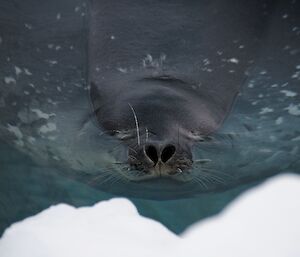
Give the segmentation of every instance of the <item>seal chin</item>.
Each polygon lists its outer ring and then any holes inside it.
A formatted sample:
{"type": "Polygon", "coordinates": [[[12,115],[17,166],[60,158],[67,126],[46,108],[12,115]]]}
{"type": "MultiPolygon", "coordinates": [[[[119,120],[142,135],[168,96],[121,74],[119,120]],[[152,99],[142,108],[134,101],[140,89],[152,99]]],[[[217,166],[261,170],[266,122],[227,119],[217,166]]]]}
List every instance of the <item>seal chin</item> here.
{"type": "Polygon", "coordinates": [[[130,182],[141,182],[151,180],[160,179],[164,179],[173,180],[184,183],[192,180],[193,179],[189,176],[190,172],[187,170],[184,171],[179,168],[177,170],[166,168],[160,168],[155,167],[146,171],[141,171],[134,169],[128,168],[127,171],[121,170],[119,170],[120,175],[130,182]]]}

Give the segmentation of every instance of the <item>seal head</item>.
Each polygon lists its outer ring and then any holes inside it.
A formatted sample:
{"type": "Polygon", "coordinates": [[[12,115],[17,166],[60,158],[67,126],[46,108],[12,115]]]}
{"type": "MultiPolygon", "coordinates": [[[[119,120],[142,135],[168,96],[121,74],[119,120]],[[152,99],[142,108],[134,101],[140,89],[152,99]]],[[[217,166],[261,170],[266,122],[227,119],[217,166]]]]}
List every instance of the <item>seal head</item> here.
{"type": "Polygon", "coordinates": [[[137,171],[137,176],[129,178],[136,180],[160,177],[174,177],[174,175],[185,173],[191,168],[193,163],[192,152],[192,147],[194,143],[204,139],[202,138],[212,133],[221,125],[226,114],[226,110],[221,104],[217,105],[214,98],[207,93],[195,90],[195,85],[175,78],[158,76],[160,77],[155,77],[139,79],[128,82],[124,85],[124,81],[120,81],[120,86],[116,95],[113,103],[109,104],[103,99],[111,99],[111,95],[105,95],[95,83],[91,83],[91,97],[97,120],[101,127],[111,135],[122,141],[128,148],[128,160],[129,168],[137,171]]]}

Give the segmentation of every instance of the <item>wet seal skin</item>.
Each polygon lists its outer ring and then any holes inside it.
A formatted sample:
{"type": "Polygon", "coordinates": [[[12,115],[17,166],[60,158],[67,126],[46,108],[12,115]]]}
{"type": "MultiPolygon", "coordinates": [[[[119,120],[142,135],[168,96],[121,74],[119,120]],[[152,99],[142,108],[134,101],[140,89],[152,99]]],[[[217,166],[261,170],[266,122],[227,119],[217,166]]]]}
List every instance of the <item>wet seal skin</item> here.
{"type": "MultiPolygon", "coordinates": [[[[235,98],[246,76],[245,72],[252,64],[251,60],[260,51],[262,42],[260,39],[265,32],[269,20],[261,11],[262,6],[259,2],[249,3],[233,1],[235,8],[222,1],[203,2],[195,1],[174,1],[170,2],[158,1],[146,2],[142,1],[123,1],[111,4],[105,1],[91,1],[89,35],[89,78],[91,98],[99,125],[108,133],[122,140],[128,147],[128,171],[120,170],[122,175],[133,181],[162,177],[185,181],[191,178],[189,174],[195,160],[192,155],[192,146],[216,132],[229,114],[235,98]],[[245,47],[240,48],[234,41],[245,47]]],[[[209,160],[200,158],[197,162],[204,163],[209,160]]]]}
{"type": "Polygon", "coordinates": [[[42,6],[33,0],[25,4],[18,0],[16,5],[5,1],[1,12],[6,22],[1,24],[0,45],[1,49],[0,122],[0,139],[27,154],[38,164],[53,167],[65,175],[97,188],[117,194],[144,198],[169,199],[188,197],[205,192],[215,192],[251,182],[282,172],[299,170],[299,119],[300,113],[299,98],[300,20],[299,1],[182,1],[101,1],[92,0],[87,3],[64,1],[54,8],[49,3],[42,6]]]}
{"type": "MultiPolygon", "coordinates": [[[[234,160],[229,159],[221,160],[228,152],[217,153],[219,148],[224,147],[230,141],[236,144],[235,137],[232,133],[219,134],[220,129],[230,113],[236,97],[251,75],[251,68],[255,67],[257,60],[264,54],[267,38],[274,23],[278,6],[276,1],[256,1],[252,2],[240,1],[155,1],[123,1],[116,3],[109,3],[105,1],[91,1],[90,9],[89,42],[88,46],[89,56],[89,73],[90,96],[98,124],[108,134],[119,139],[127,150],[127,159],[122,160],[116,159],[120,167],[115,170],[129,181],[144,181],[150,179],[165,178],[186,183],[194,183],[204,190],[216,189],[231,183],[241,167],[232,165],[234,160]],[[203,150],[206,148],[215,149],[215,157],[203,150]],[[227,167],[220,169],[216,168],[220,162],[227,167]],[[197,148],[204,151],[199,154],[197,148]],[[235,170],[228,172],[228,167],[235,170]]],[[[246,124],[238,124],[244,128],[236,134],[244,133],[245,128],[251,134],[251,127],[246,124]]],[[[248,177],[255,176],[250,161],[249,165],[248,177]]],[[[244,123],[248,117],[241,117],[239,123],[244,123]]],[[[233,159],[236,150],[224,149],[231,152],[233,159]]]]}

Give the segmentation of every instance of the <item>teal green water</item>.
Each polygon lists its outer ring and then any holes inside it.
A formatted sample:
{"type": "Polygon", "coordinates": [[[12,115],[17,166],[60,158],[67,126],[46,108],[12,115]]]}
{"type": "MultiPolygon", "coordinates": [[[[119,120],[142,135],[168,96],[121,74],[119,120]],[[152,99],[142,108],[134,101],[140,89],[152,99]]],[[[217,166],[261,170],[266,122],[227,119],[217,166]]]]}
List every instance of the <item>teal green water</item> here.
{"type": "MultiPolygon", "coordinates": [[[[55,103],[60,102],[60,108],[56,111],[57,126],[68,124],[64,117],[64,111],[74,120],[80,116],[80,103],[77,97],[86,92],[80,85],[85,85],[86,53],[86,1],[79,0],[47,1],[40,5],[38,0],[23,1],[0,0],[0,135],[2,140],[8,140],[9,145],[0,142],[0,235],[12,223],[33,215],[52,205],[63,202],[76,206],[90,206],[97,202],[118,196],[98,190],[80,182],[63,176],[60,171],[53,168],[37,166],[30,158],[11,148],[14,138],[10,140],[6,135],[13,136],[8,130],[8,124],[13,125],[15,129],[22,128],[18,122],[22,121],[23,136],[34,136],[44,123],[33,119],[26,111],[29,107],[36,108],[45,103],[47,108],[40,108],[48,115],[55,111],[55,103]],[[66,93],[59,92],[66,85],[66,93]],[[32,85],[39,89],[34,92],[32,85]],[[19,76],[21,67],[23,77],[19,76]]],[[[252,69],[236,104],[236,108],[223,128],[225,133],[229,135],[236,134],[233,146],[225,144],[215,148],[210,152],[199,148],[205,155],[211,154],[211,160],[219,160],[220,170],[225,167],[243,181],[243,185],[236,185],[229,190],[221,192],[199,194],[192,198],[173,200],[157,200],[131,199],[141,214],[157,220],[176,233],[180,233],[190,224],[218,213],[242,192],[262,181],[262,177],[270,176],[280,172],[300,172],[299,150],[300,126],[300,99],[299,82],[300,58],[299,1],[278,1],[278,6],[270,20],[270,27],[264,36],[264,48],[252,69]],[[289,12],[289,19],[281,19],[283,12],[289,12]]],[[[71,143],[76,146],[74,138],[75,122],[70,127],[70,131],[66,130],[67,126],[61,127],[58,143],[53,146],[53,151],[65,143],[71,143]]],[[[100,146],[106,148],[91,137],[90,141],[79,142],[75,150],[82,149],[84,160],[100,146]]],[[[53,155],[44,143],[43,138],[31,154],[39,153],[53,155]]]]}

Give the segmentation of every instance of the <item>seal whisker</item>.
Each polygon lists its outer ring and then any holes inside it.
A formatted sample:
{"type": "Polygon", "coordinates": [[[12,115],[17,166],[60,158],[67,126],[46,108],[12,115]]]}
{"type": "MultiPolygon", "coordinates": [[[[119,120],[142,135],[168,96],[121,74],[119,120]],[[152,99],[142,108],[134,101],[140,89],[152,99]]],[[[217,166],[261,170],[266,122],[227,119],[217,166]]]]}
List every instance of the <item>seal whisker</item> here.
{"type": "Polygon", "coordinates": [[[213,177],[208,174],[201,172],[199,173],[192,178],[194,179],[190,182],[193,182],[193,180],[198,183],[201,181],[201,184],[205,184],[206,188],[207,189],[208,189],[208,185],[204,182],[206,181],[207,183],[213,185],[211,184],[216,184],[216,182],[219,184],[223,184],[224,186],[225,182],[226,181],[222,182],[213,177]]]}
{"type": "Polygon", "coordinates": [[[119,182],[120,183],[121,182],[128,181],[127,177],[126,179],[121,178],[123,177],[121,176],[113,176],[111,181],[110,184],[111,185],[115,184],[119,182]]]}
{"type": "Polygon", "coordinates": [[[129,102],[128,104],[130,107],[132,111],[134,116],[135,122],[137,133],[137,142],[140,147],[140,141],[139,126],[137,116],[133,107],[129,102]]]}
{"type": "Polygon", "coordinates": [[[113,147],[113,148],[108,151],[109,154],[115,151],[119,146],[123,144],[121,141],[120,143],[119,143],[113,147]]]}
{"type": "Polygon", "coordinates": [[[211,174],[209,173],[201,172],[201,174],[200,172],[201,176],[206,177],[206,178],[212,180],[210,181],[217,182],[222,184],[226,184],[226,181],[220,177],[216,175],[211,174]]]}
{"type": "Polygon", "coordinates": [[[203,171],[199,171],[198,175],[203,176],[209,179],[214,182],[216,182],[220,184],[224,184],[222,185],[228,184],[226,183],[232,180],[228,178],[230,177],[222,176],[224,177],[222,177],[214,172],[210,171],[212,172],[205,172],[205,170],[203,171]]]}
{"type": "Polygon", "coordinates": [[[103,184],[113,176],[113,175],[106,172],[103,173],[101,173],[91,179],[88,183],[88,185],[92,185],[92,186],[98,183],[99,179],[102,185],[103,184]],[[104,177],[104,181],[103,179],[104,177]]]}
{"type": "Polygon", "coordinates": [[[179,147],[179,126],[177,122],[177,144],[179,147]]]}
{"type": "Polygon", "coordinates": [[[208,147],[214,146],[217,144],[230,144],[233,148],[234,143],[234,139],[237,137],[235,137],[231,134],[218,134],[220,133],[212,135],[204,137],[203,137],[201,141],[199,141],[199,144],[195,144],[195,147],[203,147],[203,145],[207,146],[208,147]]]}
{"type": "MultiPolygon", "coordinates": [[[[107,176],[105,179],[100,181],[101,183],[99,184],[108,184],[113,178],[112,174],[111,176],[107,176]]],[[[100,177],[99,178],[100,180],[100,177]]]]}
{"type": "Polygon", "coordinates": [[[112,164],[121,165],[129,165],[127,163],[123,162],[115,162],[112,164]]]}
{"type": "Polygon", "coordinates": [[[206,171],[212,174],[216,174],[216,175],[218,174],[223,176],[229,179],[234,179],[234,176],[231,175],[227,173],[217,170],[211,169],[206,167],[202,167],[202,171],[206,171]]]}
{"type": "Polygon", "coordinates": [[[128,155],[128,158],[132,159],[136,161],[137,161],[137,157],[136,157],[132,155],[128,155]]]}
{"type": "Polygon", "coordinates": [[[101,173],[91,180],[89,184],[92,185],[94,185],[98,183],[98,182],[102,182],[99,184],[110,184],[110,185],[117,182],[117,181],[121,181],[126,182],[127,180],[128,179],[122,176],[115,175],[112,171],[112,169],[110,169],[103,172],[101,173]]]}
{"type": "Polygon", "coordinates": [[[128,146],[129,149],[136,153],[138,152],[133,148],[130,146],[128,146]]]}
{"type": "Polygon", "coordinates": [[[109,182],[110,187],[111,186],[116,183],[120,181],[122,181],[122,177],[120,176],[112,176],[110,181],[109,182]]]}
{"type": "Polygon", "coordinates": [[[214,184],[214,179],[213,181],[210,177],[206,176],[199,176],[203,181],[207,181],[208,184],[214,184]]]}
{"type": "Polygon", "coordinates": [[[143,170],[133,170],[135,171],[131,170],[130,169],[130,173],[133,173],[128,175],[133,175],[135,177],[139,177],[145,175],[144,171],[145,173],[145,169],[141,169],[143,170]]]}
{"type": "Polygon", "coordinates": [[[119,172],[121,173],[122,177],[126,178],[126,181],[130,182],[131,181],[137,181],[142,179],[138,178],[142,175],[144,176],[145,174],[143,173],[144,169],[140,171],[141,170],[133,170],[135,171],[128,169],[130,170],[126,170],[126,172],[120,171],[119,172]]]}
{"type": "Polygon", "coordinates": [[[207,189],[208,188],[206,184],[203,180],[202,178],[198,177],[194,177],[192,181],[195,183],[199,184],[201,187],[207,189]]]}
{"type": "Polygon", "coordinates": [[[213,161],[210,159],[199,159],[192,161],[195,163],[203,164],[206,163],[213,161]]]}
{"type": "Polygon", "coordinates": [[[146,142],[148,142],[149,134],[147,126],[145,129],[146,137],[146,142]]]}
{"type": "Polygon", "coordinates": [[[208,174],[204,172],[199,171],[201,172],[198,173],[198,176],[202,176],[200,177],[204,179],[207,181],[211,184],[215,184],[215,182],[218,182],[212,178],[214,177],[210,175],[212,174],[208,174]]]}

